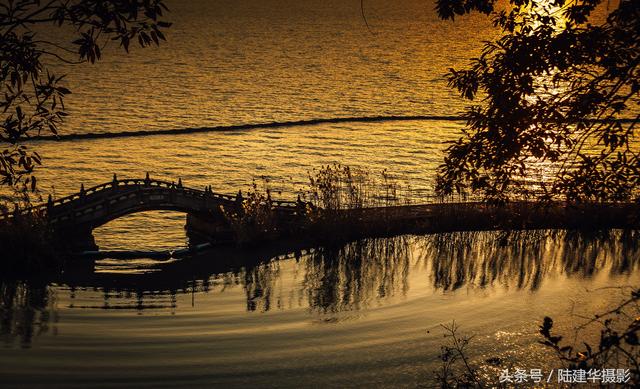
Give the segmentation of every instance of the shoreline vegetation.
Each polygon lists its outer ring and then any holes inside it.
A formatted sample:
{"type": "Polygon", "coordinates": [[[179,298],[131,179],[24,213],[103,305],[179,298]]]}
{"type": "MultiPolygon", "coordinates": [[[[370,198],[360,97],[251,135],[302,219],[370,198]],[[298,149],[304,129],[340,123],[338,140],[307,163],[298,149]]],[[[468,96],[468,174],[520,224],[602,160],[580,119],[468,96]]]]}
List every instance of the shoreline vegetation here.
{"type": "Polygon", "coordinates": [[[426,204],[414,204],[410,194],[410,187],[385,171],[376,174],[360,169],[334,164],[310,172],[308,185],[298,191],[298,198],[300,223],[293,226],[279,225],[273,206],[272,193],[268,182],[264,181],[260,187],[255,181],[240,209],[227,210],[224,215],[233,228],[237,241],[242,245],[260,244],[266,241],[283,238],[306,239],[312,245],[332,245],[360,239],[390,237],[402,235],[441,234],[464,232],[490,231],[524,232],[518,239],[526,237],[527,231],[554,230],[587,231],[596,236],[593,232],[615,229],[632,231],[640,229],[640,203],[580,203],[517,201],[498,204],[475,202],[450,202],[442,201],[426,204]]]}
{"type": "Polygon", "coordinates": [[[39,213],[29,213],[0,221],[0,250],[3,254],[0,268],[4,275],[14,274],[19,275],[37,275],[41,273],[60,272],[63,267],[63,255],[56,247],[54,233],[48,224],[45,216],[39,213]]]}
{"type": "MultiPolygon", "coordinates": [[[[221,207],[221,212],[233,237],[226,244],[233,242],[239,246],[258,246],[274,241],[304,241],[307,246],[339,246],[358,239],[391,237],[402,235],[442,234],[464,232],[495,230],[524,234],[528,231],[551,230],[601,231],[612,229],[631,231],[640,229],[640,205],[633,203],[580,203],[572,204],[516,201],[499,204],[470,202],[452,203],[412,204],[410,187],[386,171],[375,173],[363,169],[335,164],[315,169],[308,173],[308,183],[297,189],[295,220],[281,220],[269,181],[264,178],[260,186],[256,180],[245,194],[238,193],[236,207],[221,207]]],[[[74,254],[59,244],[59,238],[47,222],[46,211],[21,212],[29,203],[23,201],[22,209],[15,204],[14,216],[0,220],[0,247],[6,255],[0,266],[5,272],[27,273],[60,270],[63,265],[62,259],[74,254]]],[[[188,217],[187,226],[199,222],[188,217]]]]}

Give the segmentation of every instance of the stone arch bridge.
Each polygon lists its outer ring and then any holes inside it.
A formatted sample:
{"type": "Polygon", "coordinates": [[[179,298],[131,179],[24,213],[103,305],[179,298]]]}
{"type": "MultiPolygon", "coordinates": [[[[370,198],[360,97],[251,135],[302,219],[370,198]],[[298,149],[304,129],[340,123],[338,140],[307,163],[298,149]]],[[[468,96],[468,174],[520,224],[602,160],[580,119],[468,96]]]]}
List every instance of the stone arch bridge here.
{"type": "MultiPolygon", "coordinates": [[[[233,235],[228,221],[222,210],[230,211],[238,209],[242,200],[237,196],[214,193],[210,187],[200,190],[183,186],[181,180],[176,183],[147,178],[118,180],[114,175],[113,181],[86,189],[82,186],[78,193],[54,200],[50,196],[47,203],[6,214],[0,216],[0,220],[15,217],[20,214],[35,213],[45,216],[50,226],[61,242],[66,242],[75,250],[98,250],[91,232],[96,228],[121,217],[134,213],[157,210],[168,210],[182,212],[187,215],[187,234],[192,241],[230,240],[233,235]]],[[[299,208],[299,204],[295,202],[273,201],[273,210],[282,218],[294,218],[299,208]]]]}
{"type": "MultiPolygon", "coordinates": [[[[417,234],[462,231],[546,229],[640,229],[640,203],[590,203],[570,204],[562,202],[540,203],[525,201],[515,201],[499,206],[477,202],[416,204],[340,210],[337,217],[324,220],[322,234],[350,239],[398,234],[417,234]]],[[[96,228],[120,217],[139,212],[155,210],[170,210],[186,213],[187,219],[186,228],[190,243],[207,242],[218,243],[231,242],[236,238],[231,224],[224,213],[240,209],[242,197],[215,193],[208,187],[203,190],[184,187],[179,179],[178,184],[148,178],[119,180],[114,176],[113,181],[87,189],[81,188],[79,193],[55,200],[49,199],[45,204],[0,215],[0,222],[27,213],[43,215],[61,243],[73,251],[98,250],[92,232],[96,228]]],[[[272,201],[271,208],[275,215],[279,231],[299,239],[309,234],[300,217],[305,212],[306,204],[300,202],[272,201]]]]}

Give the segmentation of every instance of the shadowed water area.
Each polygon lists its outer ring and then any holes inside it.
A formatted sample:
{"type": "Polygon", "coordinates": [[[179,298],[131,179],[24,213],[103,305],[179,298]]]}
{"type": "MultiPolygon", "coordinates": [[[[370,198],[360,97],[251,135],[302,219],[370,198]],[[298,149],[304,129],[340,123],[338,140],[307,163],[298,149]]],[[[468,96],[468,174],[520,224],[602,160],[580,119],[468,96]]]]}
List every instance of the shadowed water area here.
{"type": "MultiPolygon", "coordinates": [[[[1,281],[0,312],[0,377],[3,387],[45,386],[76,387],[143,386],[152,387],[232,385],[237,386],[429,386],[443,339],[439,324],[456,320],[468,334],[475,334],[474,361],[505,354],[526,368],[545,368],[550,358],[537,344],[536,328],[546,314],[555,317],[559,329],[568,331],[585,316],[601,310],[629,294],[625,286],[639,283],[637,236],[617,232],[602,236],[539,232],[517,235],[493,233],[451,234],[354,242],[332,248],[296,247],[296,242],[258,249],[220,248],[181,260],[121,259],[85,260],[64,273],[27,281],[1,281]]],[[[454,24],[437,20],[431,1],[365,1],[369,31],[363,21],[359,1],[329,0],[199,1],[168,1],[173,23],[166,45],[122,55],[112,46],[96,66],[56,67],[59,74],[68,73],[70,117],[63,130],[67,140],[31,142],[45,159],[38,175],[41,196],[58,198],[110,180],[114,171],[121,178],[181,179],[186,186],[233,194],[249,187],[253,179],[268,178],[275,197],[292,200],[311,170],[333,162],[379,172],[386,169],[403,183],[403,194],[415,202],[431,200],[434,169],[442,162],[444,141],[455,139],[464,123],[455,120],[466,104],[446,87],[446,68],[463,66],[496,32],[483,16],[467,16],[454,24]],[[384,120],[341,121],[340,118],[388,117],[384,120]],[[211,132],[192,130],[225,126],[211,132]],[[288,122],[295,125],[252,126],[288,122]],[[135,131],[137,137],[114,136],[135,131]]],[[[186,246],[184,213],[159,211],[128,215],[94,231],[97,244],[104,250],[170,250],[186,246]]]]}
{"type": "Polygon", "coordinates": [[[407,386],[428,385],[438,365],[437,354],[443,339],[440,324],[456,319],[466,333],[476,335],[469,355],[479,363],[497,355],[515,366],[544,368],[554,361],[537,343],[536,329],[544,315],[552,315],[564,333],[583,320],[579,315],[589,315],[628,294],[628,286],[638,282],[638,236],[617,231],[602,236],[537,231],[511,235],[496,233],[467,233],[359,241],[329,249],[291,251],[275,246],[258,250],[220,249],[179,261],[149,262],[101,260],[96,265],[98,272],[76,270],[50,280],[2,282],[0,363],[4,386],[17,387],[45,382],[67,387],[135,385],[153,387],[209,384],[271,386],[407,386]]]}

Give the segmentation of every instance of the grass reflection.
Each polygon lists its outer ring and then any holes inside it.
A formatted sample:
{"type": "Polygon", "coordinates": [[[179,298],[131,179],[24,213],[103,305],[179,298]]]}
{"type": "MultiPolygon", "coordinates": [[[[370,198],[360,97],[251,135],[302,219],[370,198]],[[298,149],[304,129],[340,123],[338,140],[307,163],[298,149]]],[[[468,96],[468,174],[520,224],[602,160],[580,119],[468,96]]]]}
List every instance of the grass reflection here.
{"type": "Polygon", "coordinates": [[[53,328],[55,333],[55,325],[57,321],[57,316],[54,309],[55,300],[48,286],[42,283],[11,280],[2,280],[0,284],[0,335],[6,348],[17,344],[24,349],[30,347],[33,338],[49,331],[53,328]]]}
{"type": "Polygon", "coordinates": [[[355,241],[340,247],[326,248],[313,252],[303,264],[305,277],[302,286],[310,308],[322,313],[333,313],[364,308],[372,302],[399,294],[404,296],[409,288],[408,278],[411,259],[411,251],[410,240],[406,237],[368,239],[355,241]]]}
{"type": "Polygon", "coordinates": [[[585,232],[579,231],[541,230],[535,231],[489,232],[459,232],[434,235],[423,238],[425,257],[431,261],[431,274],[434,287],[445,290],[455,290],[465,286],[486,287],[496,283],[534,290],[539,288],[544,278],[552,274],[564,274],[568,276],[589,277],[603,270],[608,270],[614,274],[626,274],[637,268],[640,255],[638,240],[639,232],[618,230],[585,232]]]}
{"type": "MultiPolygon", "coordinates": [[[[480,288],[499,286],[533,290],[543,289],[545,277],[558,276],[588,278],[600,274],[629,274],[637,270],[640,257],[639,231],[582,232],[546,231],[471,232],[358,240],[335,246],[311,249],[284,243],[260,249],[221,248],[186,260],[164,263],[160,271],[144,274],[123,274],[87,271],[74,272],[69,271],[45,281],[1,280],[0,329],[5,347],[29,347],[34,337],[56,327],[58,312],[56,300],[66,300],[65,309],[89,309],[131,311],[137,313],[149,310],[162,311],[173,314],[189,301],[181,295],[238,293],[239,289],[246,305],[240,309],[250,313],[303,308],[323,320],[336,321],[356,315],[368,307],[406,296],[412,282],[424,282],[436,292],[451,291],[467,287],[480,288]],[[413,271],[420,277],[409,277],[413,271]]],[[[211,309],[215,307],[194,306],[191,299],[193,309],[211,309]]]]}

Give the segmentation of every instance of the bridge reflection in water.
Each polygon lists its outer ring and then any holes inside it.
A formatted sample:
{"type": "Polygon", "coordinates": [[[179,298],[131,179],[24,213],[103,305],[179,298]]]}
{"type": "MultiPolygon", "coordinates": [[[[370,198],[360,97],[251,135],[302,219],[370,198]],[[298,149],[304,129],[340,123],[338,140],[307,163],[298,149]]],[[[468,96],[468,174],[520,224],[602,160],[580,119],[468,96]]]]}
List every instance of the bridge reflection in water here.
{"type": "Polygon", "coordinates": [[[60,300],[70,301],[68,308],[84,309],[145,311],[150,310],[175,312],[181,294],[219,293],[222,297],[228,289],[242,288],[245,296],[245,310],[263,312],[305,307],[320,320],[340,320],[354,316],[371,304],[382,304],[391,299],[402,299],[409,289],[410,272],[420,272],[429,276],[420,279],[436,292],[445,293],[462,288],[485,288],[497,284],[523,289],[537,290],[546,277],[561,274],[567,277],[589,278],[601,272],[615,275],[630,274],[637,269],[640,258],[638,232],[615,230],[607,233],[584,233],[557,231],[451,233],[417,237],[413,236],[355,241],[339,247],[311,250],[288,251],[286,247],[274,245],[266,249],[216,249],[185,260],[158,264],[158,271],[144,274],[119,274],[99,273],[65,274],[54,279],[35,281],[1,281],[0,334],[5,345],[18,343],[23,347],[29,347],[34,337],[48,332],[55,333],[60,300]],[[75,303],[76,295],[95,290],[102,294],[102,304],[75,303]],[[283,274],[282,266],[292,261],[295,280],[288,279],[292,274],[283,274]]]}

